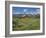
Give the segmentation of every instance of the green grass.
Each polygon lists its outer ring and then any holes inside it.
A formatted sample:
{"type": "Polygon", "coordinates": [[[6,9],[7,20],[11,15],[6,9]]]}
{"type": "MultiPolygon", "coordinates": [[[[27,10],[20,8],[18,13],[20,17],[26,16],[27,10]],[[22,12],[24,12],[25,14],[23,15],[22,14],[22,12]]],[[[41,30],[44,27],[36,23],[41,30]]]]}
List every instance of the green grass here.
{"type": "Polygon", "coordinates": [[[18,31],[22,30],[20,31],[25,30],[39,30],[40,28],[40,18],[27,18],[29,17],[23,18],[19,18],[13,17],[13,31],[18,31]]]}

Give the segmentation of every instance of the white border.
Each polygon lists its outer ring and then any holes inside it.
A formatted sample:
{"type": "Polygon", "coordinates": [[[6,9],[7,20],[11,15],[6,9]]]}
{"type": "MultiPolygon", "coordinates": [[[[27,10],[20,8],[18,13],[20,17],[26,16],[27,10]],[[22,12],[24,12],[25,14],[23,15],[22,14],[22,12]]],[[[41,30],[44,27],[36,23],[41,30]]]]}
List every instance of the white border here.
{"type": "Polygon", "coordinates": [[[43,24],[42,26],[43,20],[43,11],[42,13],[43,9],[43,6],[39,5],[20,5],[14,4],[10,4],[10,34],[20,34],[31,33],[42,33],[43,29],[43,24]],[[12,7],[30,7],[34,8],[32,7],[36,8],[40,8],[40,30],[30,30],[26,31],[28,30],[22,31],[12,31],[12,7]]]}

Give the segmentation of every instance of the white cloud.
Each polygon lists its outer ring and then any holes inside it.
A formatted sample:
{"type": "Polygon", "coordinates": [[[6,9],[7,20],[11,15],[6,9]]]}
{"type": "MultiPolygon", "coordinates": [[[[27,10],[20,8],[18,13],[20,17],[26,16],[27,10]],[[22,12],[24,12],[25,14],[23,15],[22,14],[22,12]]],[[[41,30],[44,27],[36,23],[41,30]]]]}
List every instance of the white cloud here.
{"type": "Polygon", "coordinates": [[[28,9],[24,9],[24,12],[27,12],[28,9]]]}
{"type": "Polygon", "coordinates": [[[40,9],[37,9],[36,11],[39,15],[40,13],[40,9]]]}

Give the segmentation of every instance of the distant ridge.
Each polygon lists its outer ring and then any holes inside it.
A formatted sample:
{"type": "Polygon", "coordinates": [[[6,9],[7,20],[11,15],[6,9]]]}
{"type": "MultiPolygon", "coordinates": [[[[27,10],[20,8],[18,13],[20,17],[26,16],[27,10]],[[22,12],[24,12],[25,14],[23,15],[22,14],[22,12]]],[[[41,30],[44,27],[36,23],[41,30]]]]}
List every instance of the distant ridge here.
{"type": "Polygon", "coordinates": [[[29,17],[36,16],[37,15],[37,16],[41,14],[34,14],[35,15],[29,14],[13,14],[13,16],[18,17],[29,17]]]}

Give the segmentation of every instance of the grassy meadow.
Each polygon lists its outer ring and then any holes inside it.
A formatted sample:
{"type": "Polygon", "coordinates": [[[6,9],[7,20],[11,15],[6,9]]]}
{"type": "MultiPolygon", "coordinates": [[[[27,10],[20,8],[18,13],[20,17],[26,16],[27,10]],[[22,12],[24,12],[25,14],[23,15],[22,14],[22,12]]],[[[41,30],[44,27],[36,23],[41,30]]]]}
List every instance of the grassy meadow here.
{"type": "Polygon", "coordinates": [[[17,31],[28,30],[40,30],[40,18],[28,17],[20,18],[16,18],[18,17],[13,16],[13,21],[12,19],[13,23],[13,31],[17,31]]]}

